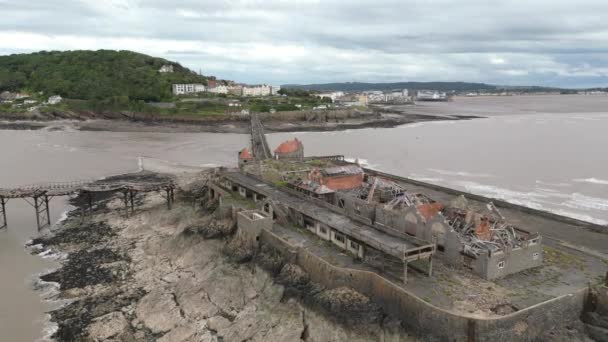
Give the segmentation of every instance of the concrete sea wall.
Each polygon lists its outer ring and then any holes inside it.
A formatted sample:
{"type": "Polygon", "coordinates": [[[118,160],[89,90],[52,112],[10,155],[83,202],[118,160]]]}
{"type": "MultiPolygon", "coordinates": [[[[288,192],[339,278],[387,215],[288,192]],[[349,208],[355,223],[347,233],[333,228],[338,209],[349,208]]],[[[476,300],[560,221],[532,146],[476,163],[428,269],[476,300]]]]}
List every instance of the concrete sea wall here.
{"type": "Polygon", "coordinates": [[[555,298],[550,300],[507,315],[488,318],[461,314],[434,306],[376,273],[334,266],[323,259],[304,249],[294,246],[270,231],[264,230],[259,240],[275,248],[292,262],[298,265],[308,272],[312,280],[330,289],[344,286],[352,288],[369,297],[377,303],[389,314],[400,319],[411,329],[420,335],[431,337],[439,341],[527,341],[539,338],[542,334],[579,319],[583,312],[588,292],[586,288],[571,294],[555,298]]]}

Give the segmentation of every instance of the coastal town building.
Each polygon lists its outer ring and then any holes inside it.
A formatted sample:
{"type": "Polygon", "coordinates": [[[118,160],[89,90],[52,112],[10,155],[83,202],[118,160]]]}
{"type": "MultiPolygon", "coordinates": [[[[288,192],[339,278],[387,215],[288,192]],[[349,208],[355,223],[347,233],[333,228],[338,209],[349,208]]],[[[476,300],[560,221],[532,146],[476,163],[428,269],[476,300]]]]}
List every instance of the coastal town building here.
{"type": "Polygon", "coordinates": [[[270,86],[266,85],[257,85],[255,86],[247,86],[243,87],[242,95],[245,96],[270,96],[272,91],[270,86]]]}
{"type": "Polygon", "coordinates": [[[174,72],[174,68],[173,65],[164,65],[159,69],[159,73],[172,73],[174,72]]]}
{"type": "Polygon", "coordinates": [[[315,94],[316,97],[323,98],[327,98],[331,99],[332,102],[336,102],[336,100],[346,95],[345,94],[345,93],[341,91],[337,91],[337,92],[315,94]]]}
{"type": "Polygon", "coordinates": [[[447,101],[448,99],[447,94],[444,92],[435,91],[429,90],[421,90],[417,92],[416,99],[418,101],[447,101]]]}
{"type": "Polygon", "coordinates": [[[233,86],[228,86],[228,94],[234,95],[237,96],[242,96],[243,94],[243,86],[241,85],[231,85],[233,86]]]}
{"type": "Polygon", "coordinates": [[[64,99],[59,95],[55,95],[50,97],[49,98],[47,102],[48,104],[53,105],[59,104],[64,99]]]}
{"type": "Polygon", "coordinates": [[[206,88],[205,85],[201,84],[173,84],[172,89],[174,95],[179,95],[192,94],[205,92],[206,88]]]}
{"type": "Polygon", "coordinates": [[[279,90],[280,92],[281,88],[280,86],[271,86],[271,95],[275,96],[279,95],[279,90]]]}
{"type": "Polygon", "coordinates": [[[224,85],[217,85],[216,87],[210,88],[207,89],[208,92],[218,94],[227,94],[229,93],[228,86],[224,85]]]}
{"type": "Polygon", "coordinates": [[[296,138],[292,139],[294,140],[289,140],[284,142],[277,147],[274,151],[275,159],[280,160],[302,160],[304,157],[304,148],[302,142],[296,138]]]}

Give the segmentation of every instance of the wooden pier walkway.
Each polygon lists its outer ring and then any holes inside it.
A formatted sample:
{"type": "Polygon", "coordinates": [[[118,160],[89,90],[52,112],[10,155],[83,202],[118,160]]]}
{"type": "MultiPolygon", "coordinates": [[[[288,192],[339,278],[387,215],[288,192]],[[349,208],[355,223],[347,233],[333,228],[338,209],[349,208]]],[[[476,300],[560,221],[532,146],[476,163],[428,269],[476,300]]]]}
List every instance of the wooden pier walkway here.
{"type": "Polygon", "coordinates": [[[263,125],[257,113],[251,113],[251,142],[252,152],[254,157],[259,160],[266,159],[272,159],[273,157],[272,153],[267,142],[263,125]]]}
{"type": "Polygon", "coordinates": [[[148,180],[127,180],[105,181],[81,181],[46,183],[6,188],[0,188],[0,229],[8,227],[6,204],[11,199],[23,199],[35,209],[36,220],[38,230],[51,225],[49,206],[50,200],[54,197],[80,195],[86,199],[88,210],[91,211],[95,193],[118,192],[123,193],[123,198],[126,214],[134,211],[134,198],[137,193],[143,193],[159,191],[163,193],[167,201],[167,208],[171,209],[174,198],[174,193],[175,185],[172,179],[168,178],[166,179],[148,180]]]}

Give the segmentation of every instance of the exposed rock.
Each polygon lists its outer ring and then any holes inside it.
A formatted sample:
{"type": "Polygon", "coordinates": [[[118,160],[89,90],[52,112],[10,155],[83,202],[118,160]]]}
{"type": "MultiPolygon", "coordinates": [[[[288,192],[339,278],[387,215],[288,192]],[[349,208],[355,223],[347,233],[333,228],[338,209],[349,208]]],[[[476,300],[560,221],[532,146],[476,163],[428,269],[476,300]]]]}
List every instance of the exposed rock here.
{"type": "Polygon", "coordinates": [[[351,324],[370,324],[379,322],[382,318],[382,311],[378,305],[374,303],[366,296],[351,288],[345,287],[341,287],[335,289],[324,291],[314,296],[316,303],[329,312],[332,316],[341,321],[351,324]]]}
{"type": "Polygon", "coordinates": [[[129,328],[129,324],[124,316],[121,312],[113,312],[95,319],[92,322],[88,329],[88,336],[95,341],[104,341],[110,338],[119,338],[127,333],[129,328]]]}
{"type": "Polygon", "coordinates": [[[181,315],[180,310],[175,301],[172,293],[167,293],[160,288],[149,293],[140,300],[137,306],[136,312],[137,316],[143,323],[146,327],[156,334],[166,332],[183,323],[183,318],[181,315]]]}
{"type": "Polygon", "coordinates": [[[278,274],[282,269],[285,263],[283,256],[274,249],[267,245],[262,245],[259,252],[256,257],[256,262],[262,267],[274,275],[278,274]]]}
{"type": "Polygon", "coordinates": [[[608,329],[608,316],[603,316],[599,314],[596,312],[586,312],[583,318],[583,321],[588,324],[596,326],[603,328],[608,329]]]}
{"type": "Polygon", "coordinates": [[[174,329],[167,333],[157,340],[157,342],[176,342],[197,341],[199,340],[194,338],[197,333],[195,328],[191,326],[181,326],[174,329]]]}
{"type": "Polygon", "coordinates": [[[608,342],[608,329],[603,328],[587,324],[586,325],[586,331],[589,336],[594,340],[598,342],[608,342]]]}
{"type": "Polygon", "coordinates": [[[184,230],[184,234],[189,235],[198,234],[202,236],[206,239],[211,239],[224,237],[229,236],[233,234],[235,230],[235,223],[231,220],[209,220],[208,222],[204,222],[188,227],[184,230]]]}
{"type": "Polygon", "coordinates": [[[231,258],[234,262],[241,263],[247,262],[251,260],[253,256],[254,250],[252,243],[248,239],[241,235],[237,234],[230,241],[223,250],[225,254],[231,258]]]}
{"type": "Polygon", "coordinates": [[[208,328],[216,332],[229,326],[230,326],[231,322],[226,318],[221,316],[214,316],[207,321],[207,324],[208,328]]]}

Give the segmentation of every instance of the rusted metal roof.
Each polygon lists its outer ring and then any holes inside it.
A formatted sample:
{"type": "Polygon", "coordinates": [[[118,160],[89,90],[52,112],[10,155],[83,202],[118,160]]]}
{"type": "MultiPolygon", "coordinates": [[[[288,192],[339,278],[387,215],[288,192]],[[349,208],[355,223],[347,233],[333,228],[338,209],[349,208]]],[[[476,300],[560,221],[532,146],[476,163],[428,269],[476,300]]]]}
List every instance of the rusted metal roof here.
{"type": "Polygon", "coordinates": [[[253,155],[252,154],[248,148],[243,148],[239,153],[239,159],[245,160],[252,159],[253,159],[253,155]]]}
{"type": "Polygon", "coordinates": [[[296,138],[292,139],[294,140],[289,140],[284,142],[277,147],[274,151],[276,153],[292,153],[297,151],[304,147],[303,146],[301,142],[301,141],[296,138]]]}

